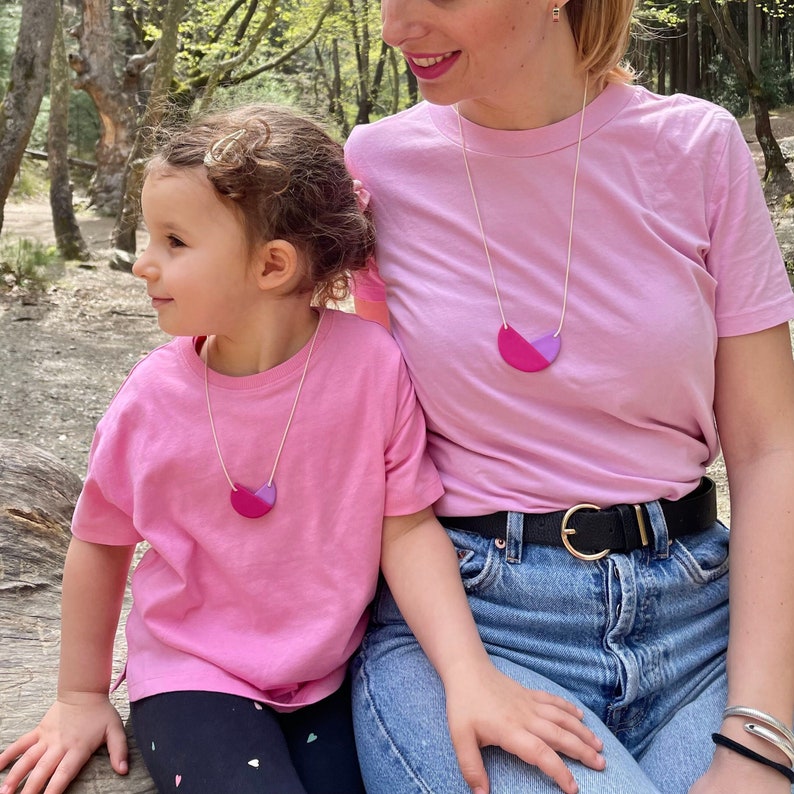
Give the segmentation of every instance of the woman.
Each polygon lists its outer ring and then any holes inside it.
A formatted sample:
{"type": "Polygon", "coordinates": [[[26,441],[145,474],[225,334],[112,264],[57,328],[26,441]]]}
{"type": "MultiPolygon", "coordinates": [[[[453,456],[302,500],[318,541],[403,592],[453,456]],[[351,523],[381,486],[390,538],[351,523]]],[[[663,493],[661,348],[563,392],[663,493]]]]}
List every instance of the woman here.
{"type": "MultiPolygon", "coordinates": [[[[371,192],[379,238],[377,264],[357,285],[358,312],[392,325],[428,419],[430,451],[446,489],[435,508],[458,549],[461,573],[482,638],[495,664],[528,688],[558,694],[585,708],[586,722],[604,741],[605,771],[569,763],[582,791],[788,794],[791,788],[794,630],[794,377],[788,324],[794,305],[752,159],[733,119],[724,110],[687,96],[659,97],[630,84],[630,74],[618,65],[628,43],[631,1],[382,0],[383,39],[403,52],[427,103],[353,132],[346,149],[349,167],[371,192]],[[712,483],[703,476],[720,445],[728,468],[732,511],[730,588],[728,581],[728,531],[716,518],[712,483]]],[[[369,793],[486,791],[483,769],[456,770],[440,684],[384,587],[353,674],[359,752],[369,793]]],[[[536,766],[550,744],[541,736],[518,757],[489,746],[482,751],[492,792],[558,791],[536,766]]]]}

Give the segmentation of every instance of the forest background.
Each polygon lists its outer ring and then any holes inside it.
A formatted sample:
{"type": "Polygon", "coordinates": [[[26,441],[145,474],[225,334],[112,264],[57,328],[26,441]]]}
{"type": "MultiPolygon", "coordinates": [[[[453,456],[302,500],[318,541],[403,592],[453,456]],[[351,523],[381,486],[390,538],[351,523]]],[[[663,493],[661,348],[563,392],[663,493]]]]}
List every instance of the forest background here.
{"type": "MultiPolygon", "coordinates": [[[[96,213],[114,218],[110,265],[123,271],[134,261],[142,165],[152,145],[153,130],[159,123],[208,107],[249,100],[287,102],[326,120],[341,141],[353,128],[418,102],[417,83],[397,52],[380,41],[379,0],[159,0],[84,0],[80,4],[53,0],[0,0],[0,74],[8,75],[0,109],[0,232],[9,195],[42,174],[49,192],[58,251],[62,258],[86,260],[91,254],[74,216],[75,194],[96,213]]],[[[686,92],[714,101],[739,116],[751,113],[764,162],[762,177],[770,203],[787,209],[794,191],[794,182],[770,123],[770,110],[794,101],[792,13],[794,0],[674,0],[668,4],[639,0],[636,12],[636,33],[627,57],[643,84],[660,93],[686,92]]],[[[5,282],[25,277],[12,271],[5,282]]]]}

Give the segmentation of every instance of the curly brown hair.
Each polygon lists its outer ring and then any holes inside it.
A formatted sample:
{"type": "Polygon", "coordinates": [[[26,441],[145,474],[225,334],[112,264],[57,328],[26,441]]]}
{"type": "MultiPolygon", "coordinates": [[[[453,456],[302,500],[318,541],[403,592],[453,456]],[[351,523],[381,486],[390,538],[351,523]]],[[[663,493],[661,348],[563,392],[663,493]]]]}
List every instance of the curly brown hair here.
{"type": "Polygon", "coordinates": [[[197,117],[183,124],[158,130],[158,148],[147,170],[160,167],[187,168],[205,167],[209,180],[223,201],[231,202],[240,215],[250,246],[276,239],[283,239],[294,245],[301,255],[307,280],[313,291],[313,302],[322,305],[341,300],[348,295],[349,274],[365,267],[374,250],[375,239],[371,214],[360,206],[354,183],[345,165],[342,147],[317,123],[287,107],[269,104],[250,104],[197,117]]]}

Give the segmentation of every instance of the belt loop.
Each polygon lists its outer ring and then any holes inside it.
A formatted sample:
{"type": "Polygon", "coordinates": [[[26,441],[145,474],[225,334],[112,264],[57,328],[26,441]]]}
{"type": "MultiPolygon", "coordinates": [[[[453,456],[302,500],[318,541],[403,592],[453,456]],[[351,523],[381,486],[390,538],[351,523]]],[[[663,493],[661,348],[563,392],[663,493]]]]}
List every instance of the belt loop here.
{"type": "Polygon", "coordinates": [[[651,501],[644,505],[648,515],[652,532],[652,553],[654,557],[661,559],[665,559],[669,557],[669,547],[670,543],[666,521],[659,501],[651,501]]]}
{"type": "Polygon", "coordinates": [[[506,558],[509,563],[520,563],[522,556],[523,534],[524,517],[523,513],[513,512],[508,512],[506,526],[506,545],[505,552],[506,558]]]}

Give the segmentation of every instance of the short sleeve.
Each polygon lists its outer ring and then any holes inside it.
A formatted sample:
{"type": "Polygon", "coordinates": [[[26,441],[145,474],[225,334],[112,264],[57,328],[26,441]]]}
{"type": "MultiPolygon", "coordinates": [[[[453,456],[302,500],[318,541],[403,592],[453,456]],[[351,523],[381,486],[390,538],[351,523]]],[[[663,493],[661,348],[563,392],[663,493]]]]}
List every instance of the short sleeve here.
{"type": "Polygon", "coordinates": [[[794,315],[794,298],[777,241],[755,164],[737,123],[732,120],[721,160],[718,165],[709,204],[709,222],[711,245],[706,257],[707,268],[717,283],[715,313],[719,336],[732,336],[755,332],[790,320],[794,315]]]}
{"type": "Polygon", "coordinates": [[[426,428],[424,416],[418,403],[405,365],[401,360],[397,384],[397,396],[394,429],[390,440],[385,451],[386,491],[384,514],[389,516],[408,515],[418,512],[433,504],[443,493],[443,487],[435,467],[430,458],[426,448],[426,428]]]}

